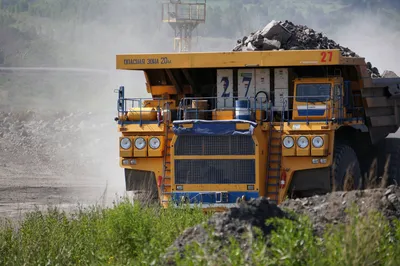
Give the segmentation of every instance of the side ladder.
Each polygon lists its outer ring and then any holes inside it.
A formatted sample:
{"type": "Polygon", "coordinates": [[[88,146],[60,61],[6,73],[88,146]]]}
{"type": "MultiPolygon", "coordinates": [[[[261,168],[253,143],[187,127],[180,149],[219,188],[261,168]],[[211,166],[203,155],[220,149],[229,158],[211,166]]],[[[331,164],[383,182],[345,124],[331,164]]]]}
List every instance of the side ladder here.
{"type": "Polygon", "coordinates": [[[283,119],[281,119],[280,125],[276,126],[271,122],[270,124],[269,139],[268,143],[267,174],[266,186],[267,196],[270,202],[277,204],[278,203],[281,168],[282,146],[282,142],[281,138],[284,124],[283,119]]]}
{"type": "Polygon", "coordinates": [[[164,146],[163,165],[163,173],[160,188],[160,201],[161,203],[165,208],[168,203],[171,196],[171,162],[171,153],[170,148],[171,150],[172,134],[172,130],[168,120],[167,120],[165,124],[165,142],[164,146]]]}

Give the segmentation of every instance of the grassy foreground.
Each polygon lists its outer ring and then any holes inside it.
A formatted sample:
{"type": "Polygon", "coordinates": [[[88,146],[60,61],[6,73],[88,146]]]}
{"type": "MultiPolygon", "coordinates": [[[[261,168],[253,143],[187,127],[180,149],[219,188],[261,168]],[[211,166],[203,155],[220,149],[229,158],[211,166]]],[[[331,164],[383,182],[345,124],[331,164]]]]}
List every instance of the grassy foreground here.
{"type": "MultiPolygon", "coordinates": [[[[25,219],[17,224],[4,220],[0,226],[0,265],[162,265],[161,256],[183,230],[207,219],[200,209],[184,209],[170,208],[162,211],[159,207],[147,207],[124,200],[115,204],[113,208],[105,209],[96,208],[80,209],[71,215],[53,208],[44,213],[38,211],[28,214],[25,219]]],[[[270,220],[277,228],[268,239],[260,237],[249,239],[251,249],[244,249],[234,240],[216,255],[215,251],[216,243],[210,242],[202,246],[198,245],[190,246],[188,254],[184,259],[177,259],[177,265],[247,265],[281,265],[400,265],[400,222],[396,221],[392,226],[384,218],[377,214],[372,214],[367,217],[360,217],[354,212],[348,225],[335,226],[329,229],[323,238],[316,237],[312,231],[312,226],[307,218],[301,216],[297,222],[285,220],[270,220]]]]}

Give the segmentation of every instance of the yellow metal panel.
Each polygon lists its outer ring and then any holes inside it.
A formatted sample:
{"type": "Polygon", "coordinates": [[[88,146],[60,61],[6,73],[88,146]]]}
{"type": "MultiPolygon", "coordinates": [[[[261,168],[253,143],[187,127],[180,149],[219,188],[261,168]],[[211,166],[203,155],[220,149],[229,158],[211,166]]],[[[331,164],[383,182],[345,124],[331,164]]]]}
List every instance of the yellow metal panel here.
{"type": "Polygon", "coordinates": [[[311,136],[310,143],[312,147],[311,148],[311,155],[314,156],[327,156],[329,149],[328,135],[324,134],[322,135],[314,135],[316,136],[320,136],[323,140],[324,143],[323,144],[321,148],[316,148],[313,146],[312,145],[312,138],[315,136],[311,136]]]}
{"type": "MultiPolygon", "coordinates": [[[[131,146],[130,148],[126,150],[122,149],[120,145],[119,144],[120,152],[120,157],[132,157],[133,153],[133,145],[134,145],[131,137],[127,137],[131,140],[131,146]]],[[[119,140],[121,143],[121,139],[125,138],[124,137],[120,137],[119,140]]]]}
{"type": "Polygon", "coordinates": [[[285,51],[269,51],[235,52],[217,52],[195,53],[179,53],[157,54],[122,54],[116,56],[116,68],[126,70],[164,69],[185,68],[218,68],[241,67],[264,67],[297,66],[322,65],[358,64],[364,59],[348,59],[342,57],[339,50],[287,50],[285,51]]]}
{"type": "Polygon", "coordinates": [[[150,93],[153,95],[162,95],[166,93],[171,95],[176,94],[177,94],[177,91],[175,86],[167,85],[163,85],[161,86],[151,86],[150,89],[150,93]]]}
{"type": "Polygon", "coordinates": [[[164,125],[162,122],[159,127],[158,124],[144,124],[141,126],[138,124],[124,124],[123,126],[119,125],[118,127],[118,131],[121,132],[125,133],[127,132],[142,133],[149,133],[164,132],[164,125]]]}
{"type": "Polygon", "coordinates": [[[148,137],[146,136],[138,136],[133,139],[133,144],[132,144],[134,147],[134,157],[147,157],[148,145],[144,145],[146,146],[141,150],[137,149],[134,143],[136,139],[140,137],[145,139],[146,143],[148,143],[148,137]]]}
{"type": "Polygon", "coordinates": [[[212,119],[215,120],[230,120],[234,118],[234,110],[220,110],[216,111],[213,111],[212,115],[212,119]]]}
{"type": "Polygon", "coordinates": [[[250,128],[250,124],[246,123],[237,123],[236,126],[236,130],[248,130],[250,128]]]}
{"type": "Polygon", "coordinates": [[[282,135],[281,140],[282,138],[282,156],[295,156],[296,154],[296,138],[295,136],[291,136],[292,137],[293,137],[294,144],[293,147],[289,148],[287,148],[284,146],[283,145],[283,141],[286,136],[290,136],[290,135],[282,135]]]}
{"type": "Polygon", "coordinates": [[[162,175],[163,171],[163,158],[157,157],[159,158],[150,158],[147,157],[143,158],[135,158],[137,164],[133,165],[122,165],[122,160],[125,158],[120,158],[120,167],[129,169],[133,169],[154,172],[156,174],[156,178],[161,175],[162,175]]]}
{"type": "Polygon", "coordinates": [[[295,136],[296,146],[296,152],[297,156],[310,156],[310,148],[311,144],[310,141],[310,137],[308,136],[302,135],[298,135],[300,136],[295,136]],[[303,136],[307,138],[309,142],[309,145],[305,148],[300,148],[297,144],[297,140],[302,136],[303,136]]]}
{"type": "MultiPolygon", "coordinates": [[[[164,137],[159,136],[155,136],[160,140],[160,144],[159,148],[155,149],[152,149],[149,144],[149,141],[148,143],[148,156],[151,157],[161,157],[163,156],[164,144],[164,137]]],[[[149,140],[153,136],[149,136],[148,139],[149,140]]]]}

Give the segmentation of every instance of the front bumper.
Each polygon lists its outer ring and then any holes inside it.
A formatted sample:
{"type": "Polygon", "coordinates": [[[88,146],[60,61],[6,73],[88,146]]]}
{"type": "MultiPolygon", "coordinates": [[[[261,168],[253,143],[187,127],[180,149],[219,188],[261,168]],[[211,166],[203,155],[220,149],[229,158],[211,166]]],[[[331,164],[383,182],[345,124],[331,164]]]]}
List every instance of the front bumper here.
{"type": "Polygon", "coordinates": [[[183,192],[173,192],[171,197],[173,202],[176,204],[184,203],[188,204],[192,206],[196,205],[200,205],[203,207],[224,207],[229,208],[235,206],[235,204],[243,200],[247,201],[253,198],[259,198],[259,192],[237,191],[232,192],[218,191],[209,191],[187,192],[181,191],[183,192]]]}

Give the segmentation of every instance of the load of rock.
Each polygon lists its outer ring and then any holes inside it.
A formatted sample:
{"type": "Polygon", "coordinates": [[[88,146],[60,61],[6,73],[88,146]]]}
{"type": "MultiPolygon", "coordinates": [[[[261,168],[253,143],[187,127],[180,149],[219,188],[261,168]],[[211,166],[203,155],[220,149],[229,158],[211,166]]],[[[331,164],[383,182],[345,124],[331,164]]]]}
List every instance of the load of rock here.
{"type": "MultiPolygon", "coordinates": [[[[232,51],[249,51],[272,50],[301,50],[324,49],[339,49],[342,55],[348,57],[360,57],[355,52],[346,47],[341,46],[334,41],[330,39],[324,34],[316,31],[303,25],[297,25],[287,20],[283,22],[273,20],[262,29],[255,32],[238,40],[236,45],[232,51]]],[[[380,74],[377,68],[372,66],[368,61],[368,67],[372,77],[380,77],[380,74]]]]}
{"type": "Polygon", "coordinates": [[[390,221],[400,218],[400,188],[392,185],[386,188],[379,188],[363,190],[357,190],[345,192],[335,192],[320,196],[315,196],[307,198],[287,200],[280,205],[280,208],[292,210],[296,213],[306,215],[309,217],[313,225],[314,230],[317,235],[321,235],[328,224],[338,224],[348,222],[349,217],[347,211],[355,204],[358,210],[360,215],[367,215],[369,211],[378,211],[390,221]]]}
{"type": "MultiPolygon", "coordinates": [[[[217,240],[218,245],[215,250],[220,250],[221,246],[228,245],[229,237],[234,237],[241,245],[243,252],[251,252],[250,247],[250,243],[245,242],[257,236],[255,228],[261,229],[264,236],[269,235],[273,229],[270,225],[265,224],[266,219],[273,218],[279,218],[296,219],[288,211],[292,211],[297,214],[307,215],[312,223],[314,232],[317,236],[321,236],[329,224],[341,224],[349,222],[349,215],[348,210],[355,206],[358,210],[360,215],[367,215],[371,211],[377,211],[390,221],[400,219],[400,187],[394,186],[390,186],[386,188],[381,188],[369,189],[361,191],[357,190],[345,192],[341,191],[334,192],[324,195],[298,199],[289,199],[285,201],[279,206],[270,202],[265,198],[253,199],[247,202],[243,202],[238,206],[230,209],[223,213],[215,213],[207,222],[185,230],[168,249],[164,258],[167,264],[174,265],[174,255],[176,251],[182,256],[184,256],[185,246],[195,243],[202,245],[208,242],[211,236],[217,240]],[[252,237],[246,238],[241,237],[250,234],[252,237]],[[207,229],[211,229],[212,234],[210,235],[207,229]]],[[[219,256],[218,252],[212,255],[219,256]]]]}
{"type": "MultiPolygon", "coordinates": [[[[223,245],[229,245],[229,237],[234,237],[240,243],[243,248],[250,247],[244,242],[247,240],[240,238],[245,234],[251,234],[256,237],[256,232],[252,230],[255,228],[259,228],[264,235],[268,235],[272,229],[271,225],[266,226],[265,221],[270,218],[290,218],[290,215],[283,211],[275,204],[270,203],[266,198],[261,197],[256,199],[252,199],[247,202],[243,202],[238,206],[232,208],[225,212],[214,214],[207,222],[185,230],[182,235],[177,238],[173,244],[168,250],[165,256],[166,264],[174,265],[174,258],[175,252],[179,252],[182,257],[185,250],[185,246],[192,243],[206,244],[210,240],[210,236],[213,237],[213,240],[217,240],[220,245],[217,249],[221,249],[223,245]],[[208,229],[212,229],[212,235],[209,234],[208,229]]],[[[214,256],[218,256],[217,252],[214,256]]]]}

